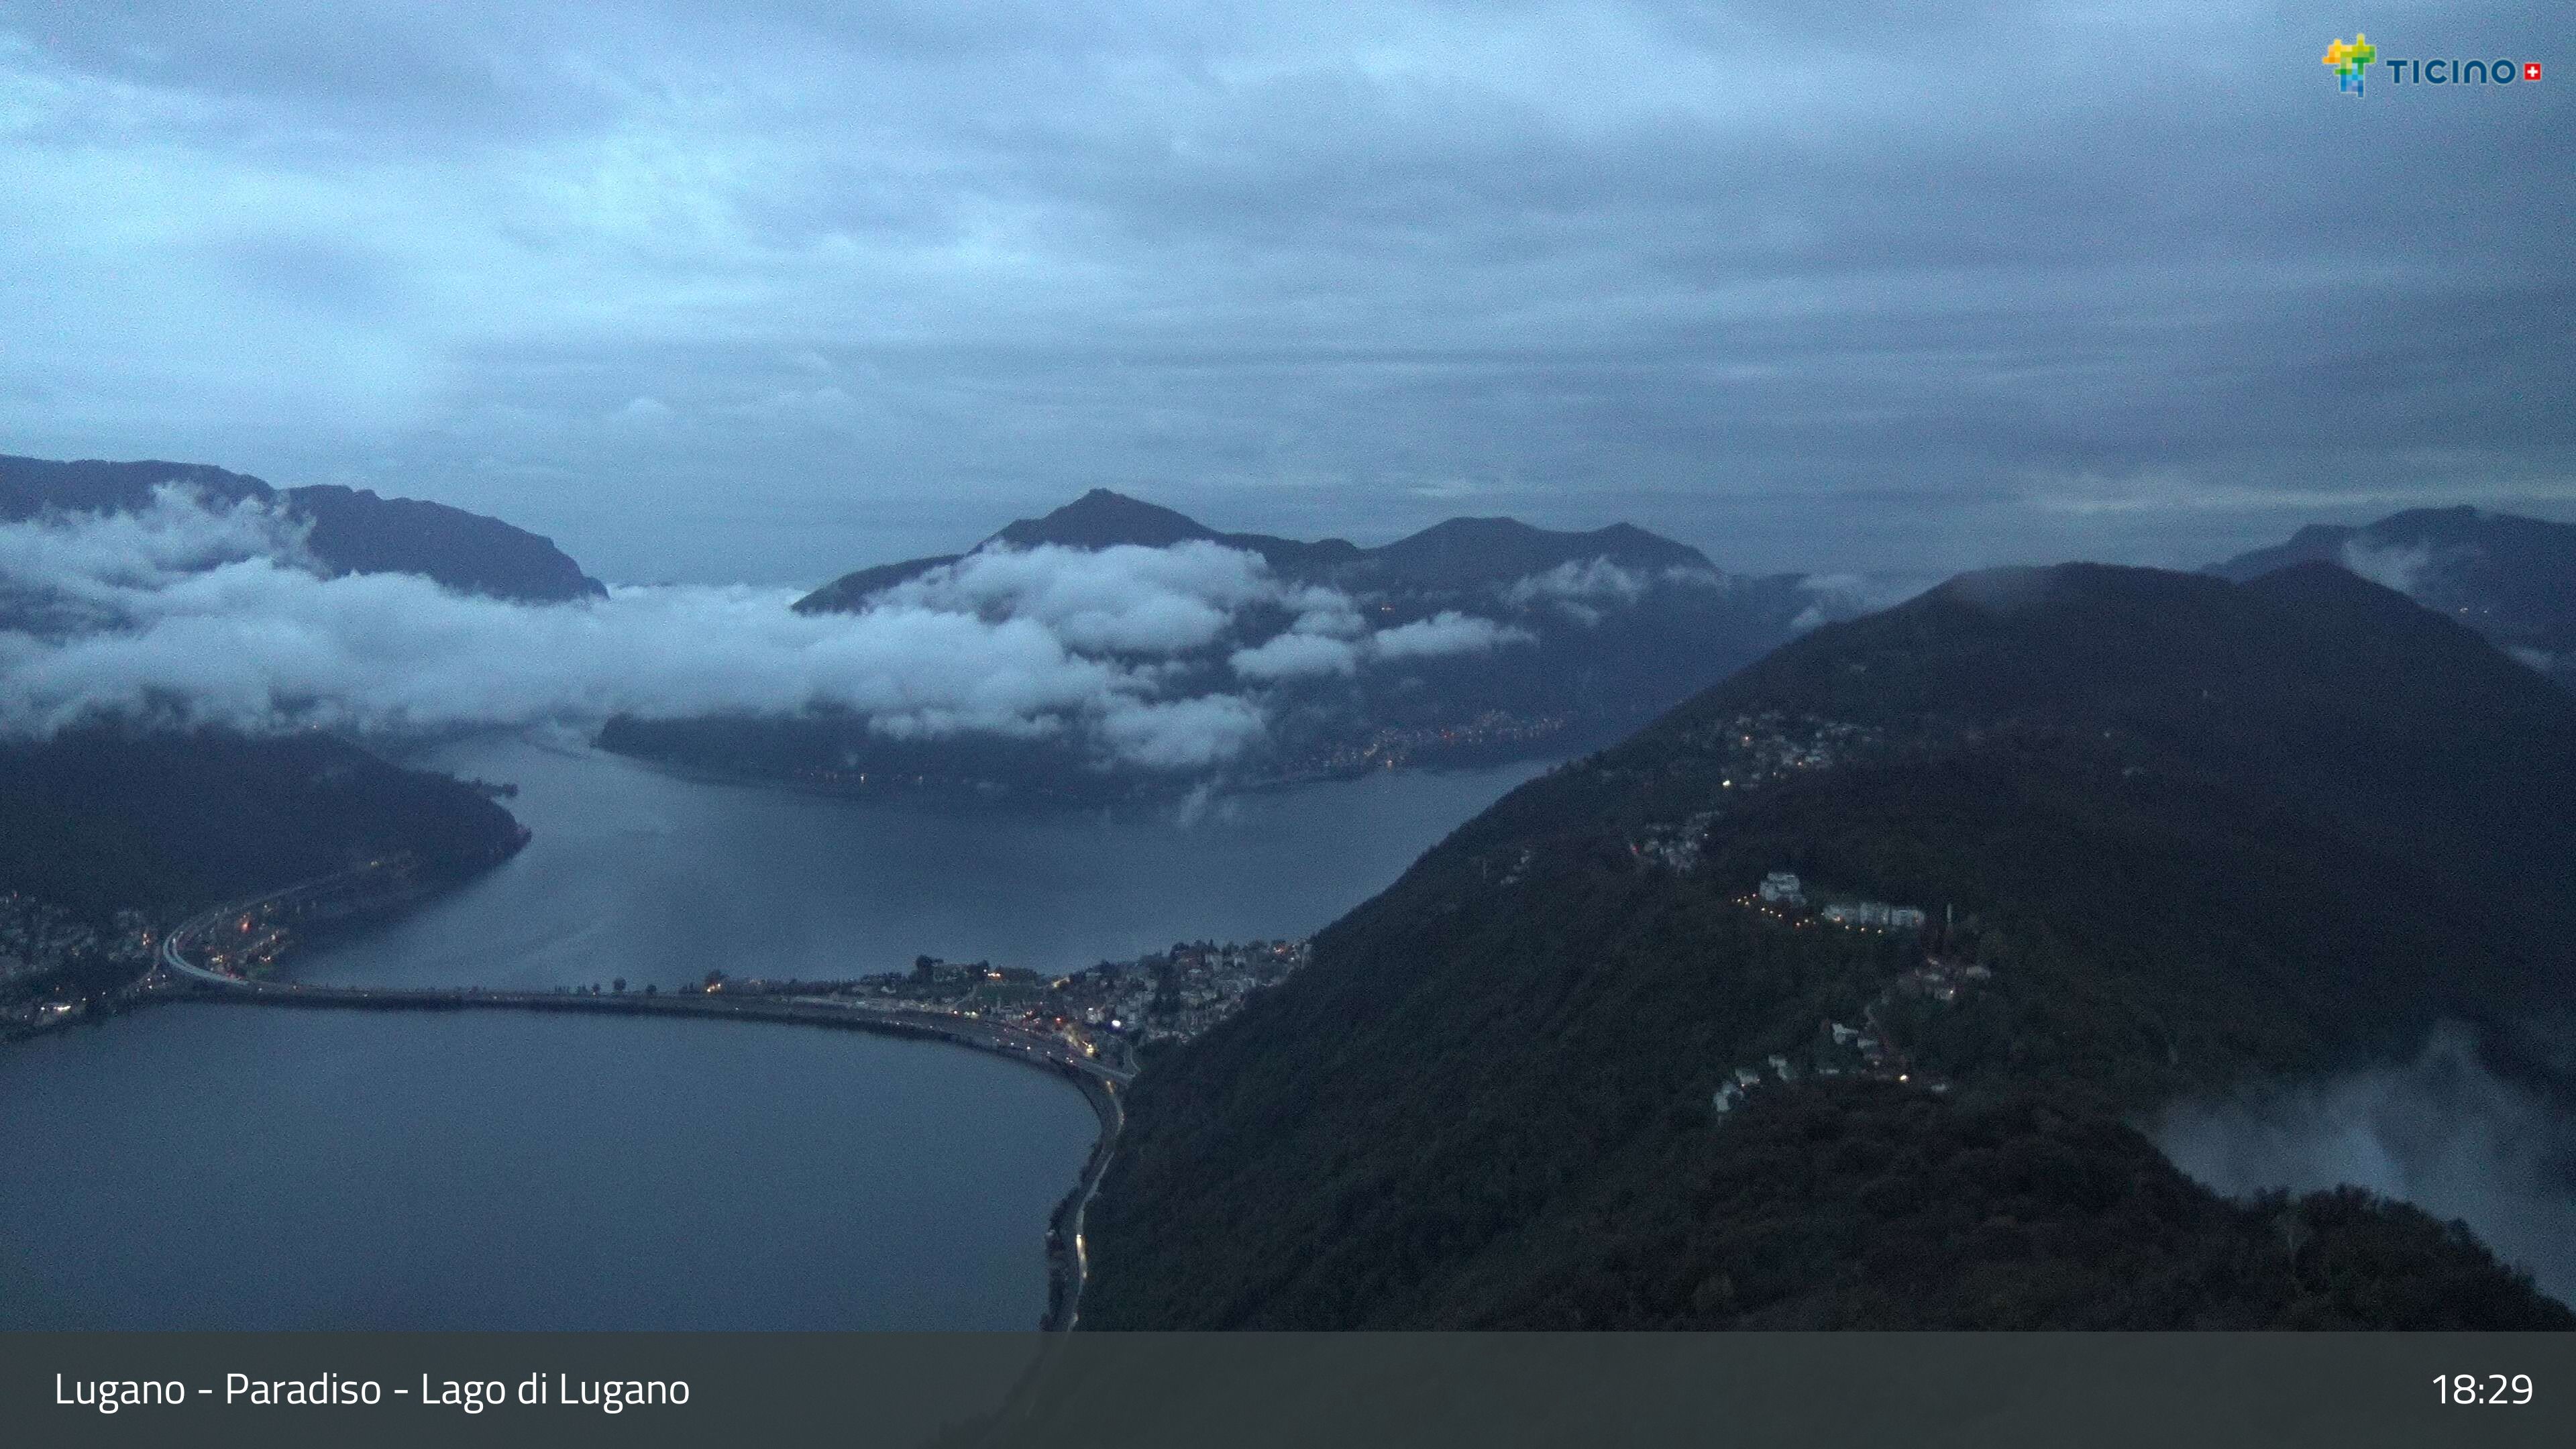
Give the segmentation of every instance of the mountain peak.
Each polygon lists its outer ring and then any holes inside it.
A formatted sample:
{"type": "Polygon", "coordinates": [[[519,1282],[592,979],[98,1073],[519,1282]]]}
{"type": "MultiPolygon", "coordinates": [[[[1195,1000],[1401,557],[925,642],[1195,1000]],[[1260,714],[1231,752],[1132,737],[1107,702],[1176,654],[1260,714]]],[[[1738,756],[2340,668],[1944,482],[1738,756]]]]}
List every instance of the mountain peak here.
{"type": "Polygon", "coordinates": [[[2048,565],[1999,566],[1962,573],[1928,591],[1919,602],[1925,609],[1944,601],[1964,604],[1989,613],[2010,613],[2029,606],[2075,607],[2126,604],[2157,606],[2211,596],[2224,585],[2211,577],[2143,567],[2085,562],[2048,565]]]}
{"type": "Polygon", "coordinates": [[[1165,547],[1185,541],[1217,539],[1220,535],[1179,512],[1101,488],[1093,488],[1074,501],[1036,519],[1017,519],[985,542],[1025,548],[1046,544],[1098,550],[1121,545],[1165,547]]]}
{"type": "Polygon", "coordinates": [[[1565,565],[1599,558],[1619,567],[1649,571],[1675,567],[1714,571],[1714,567],[1700,551],[1625,523],[1587,532],[1556,532],[1504,517],[1457,517],[1438,523],[1373,552],[1376,559],[1404,575],[1432,585],[1452,587],[1506,581],[1565,565]]]}
{"type": "MultiPolygon", "coordinates": [[[[1553,531],[1506,517],[1451,518],[1379,548],[1363,549],[1337,537],[1308,542],[1262,534],[1218,532],[1175,510],[1099,487],[1040,517],[1019,519],[975,546],[1027,549],[1045,545],[1094,551],[1121,546],[1162,548],[1195,540],[1255,553],[1280,577],[1356,588],[1455,591],[1504,586],[1570,564],[1584,565],[1596,560],[1646,576],[1677,569],[1711,577],[1719,571],[1701,551],[1623,522],[1588,532],[1553,531]]],[[[804,613],[856,610],[876,593],[962,556],[944,555],[860,569],[814,591],[795,606],[804,613]]]]}

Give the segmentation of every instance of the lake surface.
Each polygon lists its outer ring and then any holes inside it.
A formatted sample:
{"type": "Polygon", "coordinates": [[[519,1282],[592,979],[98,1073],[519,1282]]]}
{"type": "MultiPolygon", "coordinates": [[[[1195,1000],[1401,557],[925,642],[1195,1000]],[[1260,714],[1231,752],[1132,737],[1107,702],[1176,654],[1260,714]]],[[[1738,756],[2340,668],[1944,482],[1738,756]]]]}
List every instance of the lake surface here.
{"type": "MultiPolygon", "coordinates": [[[[0,1052],[0,1327],[519,1329],[1023,1329],[1044,1309],[1043,1221],[1077,1174],[1097,1127],[1080,1094],[1053,1077],[969,1050],[773,1024],[534,1015],[315,1012],[201,1005],[157,1008],[0,1052]]],[[[315,981],[536,986],[614,979],[675,985],[719,968],[735,976],[839,976],[906,966],[919,953],[1059,970],[1192,939],[1304,935],[1389,883],[1418,853],[1538,768],[1370,777],[1141,816],[964,814],[684,781],[583,749],[497,735],[445,746],[421,763],[521,786],[510,806],[536,836],[508,865],[394,923],[299,958],[292,974],[315,981]]]]}
{"type": "Polygon", "coordinates": [[[672,987],[719,969],[736,976],[840,977],[907,968],[918,954],[1055,971],[1137,956],[1182,940],[1305,936],[1391,883],[1422,851],[1541,767],[1381,775],[1232,797],[1188,810],[1026,814],[875,802],[679,779],[610,755],[496,736],[435,752],[419,763],[521,788],[505,805],[536,833],[526,850],[496,871],[367,938],[300,958],[293,971],[302,980],[514,987],[627,980],[672,987]]]}

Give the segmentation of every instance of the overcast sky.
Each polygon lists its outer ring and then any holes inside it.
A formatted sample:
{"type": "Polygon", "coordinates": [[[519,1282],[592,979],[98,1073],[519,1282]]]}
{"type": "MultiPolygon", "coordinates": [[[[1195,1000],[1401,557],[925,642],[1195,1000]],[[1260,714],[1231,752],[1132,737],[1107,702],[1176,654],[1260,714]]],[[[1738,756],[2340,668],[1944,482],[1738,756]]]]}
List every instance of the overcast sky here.
{"type": "Polygon", "coordinates": [[[1587,527],[1626,518],[1701,546],[1728,568],[1922,570],[2077,556],[2195,564],[2310,522],[2458,501],[2576,519],[2576,30],[2562,5],[1821,4],[1370,7],[1206,3],[567,5],[0,3],[0,452],[216,462],[287,485],[335,480],[485,510],[554,536],[595,573],[618,579],[806,581],[900,554],[949,550],[1097,485],[1172,503],[1218,526],[1382,540],[1458,512],[1587,527]],[[2337,88],[2319,56],[2358,23],[2386,56],[2539,59],[2540,84],[2337,88]]]}

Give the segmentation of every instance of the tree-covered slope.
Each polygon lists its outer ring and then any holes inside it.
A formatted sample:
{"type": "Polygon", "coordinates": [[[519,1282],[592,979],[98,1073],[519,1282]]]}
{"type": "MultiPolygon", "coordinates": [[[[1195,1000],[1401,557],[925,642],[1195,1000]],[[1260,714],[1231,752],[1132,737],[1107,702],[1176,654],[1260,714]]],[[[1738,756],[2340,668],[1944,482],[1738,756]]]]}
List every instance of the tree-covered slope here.
{"type": "Polygon", "coordinates": [[[1716,713],[1751,705],[1882,724],[1939,737],[2003,724],[2106,730],[2280,808],[2333,826],[2368,846],[2400,855],[2439,885],[2501,899],[2508,917],[2556,932],[2576,917],[2576,881],[2563,866],[2576,852],[2576,705],[2461,626],[2334,566],[2306,563],[2237,586],[2189,575],[2091,565],[1969,575],[1894,610],[1823,630],[1764,659],[1731,684],[1656,724],[1636,747],[1685,753],[1716,713]]]}
{"type": "Polygon", "coordinates": [[[380,858],[402,854],[430,879],[456,877],[506,858],[526,837],[506,809],[454,778],[396,767],[355,746],[321,734],[252,737],[213,731],[141,734],[100,726],[65,732],[47,741],[0,743],[0,889],[20,892],[95,916],[130,907],[172,917],[220,900],[255,894],[380,858]]]}
{"type": "Polygon", "coordinates": [[[1426,855],[1398,884],[1318,936],[1313,966],[1236,1020],[1155,1066],[1134,1090],[1127,1139],[1094,1208],[1086,1326],[2509,1326],[2569,1321],[2455,1229],[2347,1196],[2240,1206],[2182,1180],[2124,1120],[2178,1093],[2404,1050],[2438,1013],[2480,1017],[2571,984],[2547,922],[2566,919],[2568,883],[2516,854],[2560,848],[2576,824],[2576,784],[2543,767],[2576,743],[2576,705],[2469,634],[2347,574],[2301,571],[2243,587],[2187,575],[2077,567],[1970,576],[1891,612],[1818,631],[1678,709],[1627,743],[1530,783],[1426,855]],[[1756,881],[1788,867],[1817,892],[1924,906],[1926,932],[1852,930],[1747,903],[1756,881]],[[1761,1083],[1722,1116],[1711,1098],[1743,1071],[1761,1083]],[[1834,1035],[1837,1022],[1884,1045],[1868,1066],[1834,1035]]]}

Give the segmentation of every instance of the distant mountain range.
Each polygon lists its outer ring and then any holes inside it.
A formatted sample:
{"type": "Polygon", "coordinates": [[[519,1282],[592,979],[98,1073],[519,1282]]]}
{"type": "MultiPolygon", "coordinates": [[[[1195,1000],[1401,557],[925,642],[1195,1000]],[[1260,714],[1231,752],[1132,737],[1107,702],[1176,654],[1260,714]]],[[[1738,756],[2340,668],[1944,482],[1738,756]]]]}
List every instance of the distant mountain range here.
{"type": "Polygon", "coordinates": [[[605,588],[548,540],[489,517],[416,499],[379,497],[375,492],[325,484],[279,491],[260,479],[207,465],[160,462],[51,461],[0,454],[0,522],[24,520],[50,509],[68,513],[129,511],[145,507],[161,484],[180,483],[214,504],[248,499],[282,503],[295,517],[310,521],[309,548],[315,559],[337,573],[413,573],[460,591],[531,603],[605,596],[605,588]]]}
{"type": "MultiPolygon", "coordinates": [[[[1505,518],[1455,518],[1379,548],[1217,531],[1170,509],[1098,489],[1043,517],[1013,522],[967,552],[881,565],[844,575],[795,604],[804,614],[859,613],[968,576],[981,564],[1016,551],[1166,550],[1196,544],[1256,555],[1270,579],[1326,601],[1245,610],[1218,636],[1163,663],[1169,693],[1257,698],[1269,723],[1259,747],[1222,767],[1236,782],[1314,777],[1406,764],[1462,764],[1570,752],[1610,740],[1812,624],[1858,611],[1858,602],[1794,575],[1729,576],[1696,549],[1624,524],[1587,532],[1549,531],[1505,518]],[[1492,647],[1437,651],[1434,634],[1480,628],[1492,647]],[[1308,634],[1299,609],[1312,618],[1341,609],[1342,623],[1308,634]]],[[[1067,739],[888,738],[857,717],[812,715],[798,719],[615,720],[600,738],[610,748],[693,768],[843,787],[895,779],[1028,797],[1099,799],[1190,784],[1216,773],[1208,769],[1102,771],[1067,739]]]]}
{"type": "MultiPolygon", "coordinates": [[[[1173,510],[1096,488],[1042,518],[1017,520],[977,545],[977,550],[1043,546],[1096,550],[1125,545],[1159,549],[1197,540],[1258,554],[1281,577],[1359,590],[1427,594],[1506,586],[1566,565],[1598,561],[1648,574],[1677,569],[1716,576],[1716,568],[1700,551],[1623,523],[1590,532],[1553,532],[1505,518],[1454,518],[1377,549],[1364,549],[1336,537],[1310,543],[1250,533],[1219,533],[1173,510]]],[[[797,603],[801,612],[851,611],[887,588],[957,562],[965,555],[948,555],[877,566],[845,575],[797,603]]]]}
{"type": "Polygon", "coordinates": [[[2206,570],[2239,583],[2295,563],[2315,561],[2334,563],[2403,593],[2428,608],[2453,617],[2572,690],[2576,688],[2576,526],[2463,507],[2404,511],[2361,527],[2314,525],[2301,529],[2284,544],[2242,554],[2206,570]]]}
{"type": "Polygon", "coordinates": [[[2442,1015],[2499,1029],[2575,989],[2576,703],[2460,626],[2339,568],[2308,562],[2238,585],[2207,576],[2083,565],[1966,575],[1892,610],[1814,630],[1609,749],[1531,781],[1426,854],[1397,884],[1316,936],[1312,966],[1223,1025],[1153,1064],[1131,1094],[1127,1136],[1091,1210],[1086,1328],[1838,1328],[2571,1327],[2576,1321],[2460,1230],[2354,1191],[2235,1203],[2185,1180],[2128,1124],[2176,1098],[2410,1054],[2442,1015]],[[1756,896],[1771,871],[1796,873],[1804,905],[1756,896]],[[1924,911],[1921,931],[1882,927],[1888,905],[1924,911]]]}

